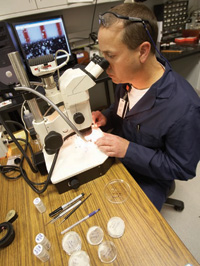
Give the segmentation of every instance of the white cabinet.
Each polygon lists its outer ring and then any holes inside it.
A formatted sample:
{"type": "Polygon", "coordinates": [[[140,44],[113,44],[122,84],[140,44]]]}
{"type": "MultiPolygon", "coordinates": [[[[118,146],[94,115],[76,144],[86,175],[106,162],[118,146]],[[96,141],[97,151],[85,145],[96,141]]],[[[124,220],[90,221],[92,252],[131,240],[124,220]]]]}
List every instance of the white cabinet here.
{"type": "Polygon", "coordinates": [[[14,18],[15,14],[17,16],[19,16],[20,12],[22,12],[32,10],[36,10],[37,8],[37,6],[35,0],[22,0],[18,1],[14,0],[3,0],[5,1],[1,1],[0,6],[0,16],[12,14],[14,18]]]}
{"type": "MultiPolygon", "coordinates": [[[[83,6],[87,6],[95,3],[95,0],[91,2],[85,2],[85,0],[80,0],[75,3],[68,3],[68,0],[0,0],[0,21],[18,17],[32,15],[47,12],[56,11],[65,9],[78,7],[83,6]]],[[[121,0],[97,0],[97,4],[100,4],[112,2],[121,2],[121,0]]]]}
{"type": "Polygon", "coordinates": [[[36,0],[37,6],[39,8],[45,8],[54,6],[55,7],[59,5],[65,5],[67,4],[67,0],[36,0]]]}

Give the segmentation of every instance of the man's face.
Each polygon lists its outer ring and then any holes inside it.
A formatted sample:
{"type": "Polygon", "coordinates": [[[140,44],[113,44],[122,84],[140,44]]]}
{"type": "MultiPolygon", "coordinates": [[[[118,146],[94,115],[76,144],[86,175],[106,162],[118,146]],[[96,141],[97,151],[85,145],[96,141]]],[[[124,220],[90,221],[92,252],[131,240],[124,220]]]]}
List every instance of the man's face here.
{"type": "Polygon", "coordinates": [[[123,29],[122,24],[117,24],[107,28],[100,27],[98,35],[99,46],[100,50],[105,58],[110,64],[110,65],[106,72],[110,77],[114,83],[118,84],[119,83],[131,83],[134,78],[138,74],[140,64],[139,57],[139,49],[131,50],[122,42],[121,38],[123,29]]]}

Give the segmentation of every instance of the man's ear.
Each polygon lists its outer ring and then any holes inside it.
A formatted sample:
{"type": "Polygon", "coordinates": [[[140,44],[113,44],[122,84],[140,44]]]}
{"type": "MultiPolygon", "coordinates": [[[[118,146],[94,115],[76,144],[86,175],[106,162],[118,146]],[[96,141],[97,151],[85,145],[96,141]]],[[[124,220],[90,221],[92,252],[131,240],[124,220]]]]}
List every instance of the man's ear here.
{"type": "Polygon", "coordinates": [[[150,43],[146,41],[147,42],[143,42],[140,46],[139,48],[140,50],[140,61],[141,63],[145,63],[145,62],[147,59],[151,50],[151,45],[150,43]]]}

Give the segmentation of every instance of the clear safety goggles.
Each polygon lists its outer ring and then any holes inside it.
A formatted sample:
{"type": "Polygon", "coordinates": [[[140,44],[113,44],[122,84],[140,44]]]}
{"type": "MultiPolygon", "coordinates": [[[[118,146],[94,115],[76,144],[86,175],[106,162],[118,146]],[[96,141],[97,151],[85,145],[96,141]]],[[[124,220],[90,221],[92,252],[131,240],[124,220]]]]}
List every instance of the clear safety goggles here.
{"type": "Polygon", "coordinates": [[[126,20],[130,21],[134,23],[142,23],[146,28],[146,24],[147,24],[151,25],[150,24],[148,20],[144,20],[140,18],[135,17],[131,17],[120,15],[110,11],[107,11],[99,15],[99,23],[103,25],[104,26],[106,26],[109,20],[113,18],[109,15],[112,15],[117,18],[120,19],[126,20]]]}

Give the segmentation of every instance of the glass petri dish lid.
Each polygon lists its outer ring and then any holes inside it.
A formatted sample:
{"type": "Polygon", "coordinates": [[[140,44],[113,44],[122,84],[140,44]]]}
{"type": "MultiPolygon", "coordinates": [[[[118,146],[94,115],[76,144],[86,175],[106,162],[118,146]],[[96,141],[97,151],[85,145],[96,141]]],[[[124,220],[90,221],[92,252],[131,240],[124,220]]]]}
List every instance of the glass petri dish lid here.
{"type": "Polygon", "coordinates": [[[131,191],[130,185],[128,183],[121,179],[113,179],[115,180],[111,180],[108,184],[107,183],[104,189],[104,195],[109,202],[118,204],[124,202],[130,197],[131,191]]]}
{"type": "Polygon", "coordinates": [[[98,256],[101,261],[101,262],[106,263],[110,263],[114,261],[116,259],[117,255],[117,250],[115,244],[111,241],[105,241],[101,243],[98,248],[98,256]]]}
{"type": "Polygon", "coordinates": [[[94,227],[90,227],[88,231],[86,236],[87,238],[88,243],[92,245],[98,245],[103,241],[104,233],[101,227],[97,226],[92,226],[94,227]]]}

